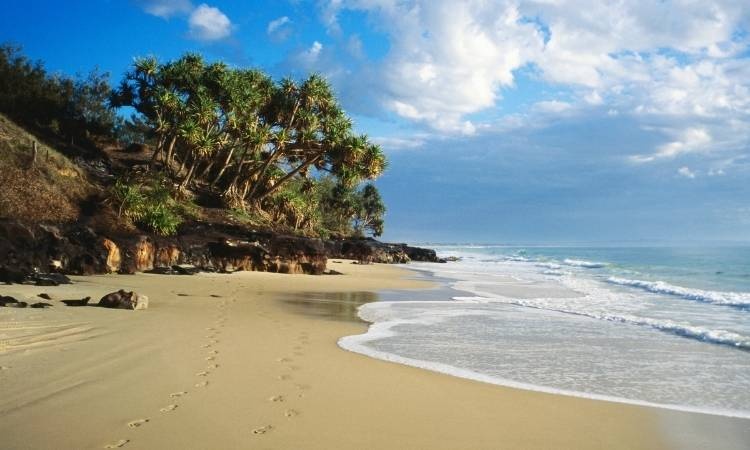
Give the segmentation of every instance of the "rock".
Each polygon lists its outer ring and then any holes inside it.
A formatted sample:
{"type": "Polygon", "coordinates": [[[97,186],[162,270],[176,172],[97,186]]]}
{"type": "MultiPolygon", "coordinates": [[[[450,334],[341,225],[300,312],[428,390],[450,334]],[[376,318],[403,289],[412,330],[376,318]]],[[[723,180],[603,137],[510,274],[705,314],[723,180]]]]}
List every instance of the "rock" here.
{"type": "Polygon", "coordinates": [[[154,259],[154,263],[153,263],[155,267],[170,267],[175,265],[178,263],[180,256],[180,252],[179,248],[175,245],[168,245],[170,244],[160,247],[156,250],[154,259]]]}
{"type": "Polygon", "coordinates": [[[377,263],[407,263],[411,261],[430,262],[441,262],[434,250],[408,246],[404,244],[383,243],[371,238],[349,238],[329,240],[324,242],[327,258],[334,258],[353,259],[360,264],[377,263]]]}
{"type": "Polygon", "coordinates": [[[171,268],[172,270],[175,274],[184,275],[194,275],[200,272],[199,268],[193,267],[185,267],[177,265],[173,265],[171,268]]]}
{"type": "Polygon", "coordinates": [[[30,307],[33,308],[43,308],[52,307],[53,305],[49,303],[43,302],[36,302],[38,303],[31,304],[30,307]]]}
{"type": "Polygon", "coordinates": [[[139,310],[148,308],[148,297],[145,296],[132,291],[128,292],[122,289],[118,291],[110,293],[101,298],[99,302],[99,306],[122,309],[139,310]]]}
{"type": "Polygon", "coordinates": [[[154,245],[148,237],[142,236],[136,244],[134,251],[135,271],[143,271],[152,269],[154,265],[154,245]]]}
{"type": "Polygon", "coordinates": [[[23,271],[6,267],[0,267],[0,282],[3,282],[7,284],[17,283],[18,284],[23,283],[27,275],[23,271]]]}
{"type": "Polygon", "coordinates": [[[332,269],[326,271],[322,274],[327,275],[342,275],[344,274],[340,272],[332,269]]]}
{"type": "Polygon", "coordinates": [[[62,300],[62,302],[68,306],[76,307],[83,306],[87,306],[87,305],[91,298],[92,297],[86,297],[82,299],[72,300],[62,300]]]}
{"type": "Polygon", "coordinates": [[[20,308],[26,308],[28,305],[28,303],[24,301],[20,301],[15,303],[10,303],[5,306],[11,307],[20,308]]]}
{"type": "Polygon", "coordinates": [[[33,283],[38,286],[57,286],[61,284],[72,284],[71,280],[63,274],[57,273],[34,273],[27,276],[28,281],[33,283]]]}
{"type": "Polygon", "coordinates": [[[10,296],[0,296],[0,306],[10,306],[10,304],[18,303],[18,300],[10,296]]]}
{"type": "Polygon", "coordinates": [[[145,272],[154,269],[155,246],[153,240],[147,236],[138,236],[126,240],[122,243],[123,257],[120,273],[133,274],[137,272],[145,272]]]}
{"type": "Polygon", "coordinates": [[[52,300],[52,296],[49,294],[45,293],[41,293],[37,295],[39,297],[46,300],[52,300]]]}
{"type": "Polygon", "coordinates": [[[174,265],[170,267],[156,267],[150,270],[146,271],[146,273],[168,275],[194,275],[200,272],[200,269],[193,267],[185,267],[177,265],[174,265]]]}
{"type": "Polygon", "coordinates": [[[106,261],[106,268],[109,273],[115,273],[120,271],[121,267],[122,260],[120,250],[116,243],[107,238],[102,238],[101,244],[107,252],[106,261]]]}

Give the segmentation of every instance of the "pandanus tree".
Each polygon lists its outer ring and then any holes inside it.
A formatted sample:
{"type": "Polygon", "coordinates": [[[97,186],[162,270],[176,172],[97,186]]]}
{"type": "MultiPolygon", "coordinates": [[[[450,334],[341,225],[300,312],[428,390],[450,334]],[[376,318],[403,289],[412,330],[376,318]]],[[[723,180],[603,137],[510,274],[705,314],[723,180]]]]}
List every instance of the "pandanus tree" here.
{"type": "Polygon", "coordinates": [[[378,146],[371,143],[365,135],[354,135],[351,121],[340,107],[328,82],[317,74],[299,82],[286,78],[277,83],[260,71],[230,68],[221,63],[207,64],[199,55],[188,54],[175,61],[160,64],[152,57],[136,60],[132,69],[111,96],[111,105],[132,107],[149,128],[154,142],[153,166],[160,161],[184,190],[199,184],[217,193],[232,208],[263,210],[268,200],[293,183],[307,187],[323,174],[334,176],[347,186],[354,186],[363,180],[378,177],[386,167],[386,159],[378,146]]]}

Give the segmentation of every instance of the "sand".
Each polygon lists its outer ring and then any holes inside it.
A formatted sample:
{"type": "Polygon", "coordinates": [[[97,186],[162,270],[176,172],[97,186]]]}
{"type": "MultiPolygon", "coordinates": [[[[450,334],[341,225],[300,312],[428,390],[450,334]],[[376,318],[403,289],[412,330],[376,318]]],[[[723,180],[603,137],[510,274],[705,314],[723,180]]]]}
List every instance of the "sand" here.
{"type": "Polygon", "coordinates": [[[339,349],[335,343],[341,336],[362,333],[367,325],[354,319],[358,304],[376,299],[378,289],[430,289],[430,283],[414,279],[413,273],[391,266],[332,263],[331,268],[345,273],[340,276],[296,276],[261,273],[240,273],[231,275],[163,276],[155,275],[76,277],[73,285],[56,287],[0,286],[0,294],[30,300],[43,291],[52,294],[54,307],[43,310],[0,308],[0,449],[92,449],[99,448],[160,449],[598,449],[741,448],[750,438],[746,421],[677,412],[512,389],[475,382],[376,360],[339,349]],[[119,288],[132,289],[150,297],[149,310],[131,311],[65,306],[58,300],[90,296],[94,299],[119,288]]]}

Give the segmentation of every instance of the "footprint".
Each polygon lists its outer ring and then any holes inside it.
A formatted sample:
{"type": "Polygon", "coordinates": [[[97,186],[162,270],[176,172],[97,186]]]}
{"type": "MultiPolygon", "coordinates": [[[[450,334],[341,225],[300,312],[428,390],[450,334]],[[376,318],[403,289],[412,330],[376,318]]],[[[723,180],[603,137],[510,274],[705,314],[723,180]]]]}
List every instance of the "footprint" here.
{"type": "Polygon", "coordinates": [[[287,418],[291,418],[296,416],[299,415],[299,412],[293,409],[289,409],[285,411],[284,414],[287,418]]]}
{"type": "Polygon", "coordinates": [[[167,406],[160,409],[161,412],[170,412],[178,408],[178,405],[174,404],[171,404],[167,406]]]}
{"type": "Polygon", "coordinates": [[[208,353],[208,354],[215,355],[219,353],[217,350],[210,350],[208,353]]]}
{"type": "Polygon", "coordinates": [[[304,354],[305,353],[298,351],[296,351],[292,353],[296,356],[303,356],[304,354]]]}
{"type": "Polygon", "coordinates": [[[213,346],[210,344],[205,344],[200,347],[202,348],[210,348],[213,346]]]}
{"type": "Polygon", "coordinates": [[[252,430],[253,435],[262,435],[272,430],[274,426],[270,425],[266,425],[252,430]]]}
{"type": "Polygon", "coordinates": [[[288,369],[293,371],[297,371],[301,369],[301,367],[294,365],[291,365],[287,366],[288,369]]]}
{"type": "Polygon", "coordinates": [[[170,394],[169,396],[172,398],[182,397],[183,396],[187,394],[189,392],[183,391],[178,391],[180,392],[175,392],[170,394]]]}
{"type": "Polygon", "coordinates": [[[284,402],[284,397],[281,395],[277,395],[269,398],[269,401],[278,403],[283,402],[284,402]]]}
{"type": "Polygon", "coordinates": [[[121,439],[123,440],[120,440],[115,443],[104,446],[105,449],[109,449],[120,448],[126,445],[129,441],[130,440],[125,439],[121,439]]]}
{"type": "Polygon", "coordinates": [[[305,384],[294,384],[295,388],[299,390],[309,390],[310,388],[310,386],[305,384]]]}
{"type": "Polygon", "coordinates": [[[291,375],[283,374],[276,377],[280,380],[288,380],[292,378],[291,375]]]}
{"type": "Polygon", "coordinates": [[[215,360],[215,357],[213,356],[209,356],[204,359],[207,361],[211,361],[215,360]]]}
{"type": "Polygon", "coordinates": [[[137,428],[144,424],[149,422],[150,421],[147,417],[143,419],[139,419],[132,421],[128,423],[128,427],[133,428],[137,428]]]}
{"type": "Polygon", "coordinates": [[[208,385],[208,381],[203,381],[198,383],[197,383],[193,386],[198,387],[206,387],[208,385]]]}
{"type": "Polygon", "coordinates": [[[204,377],[209,375],[209,372],[205,371],[201,371],[201,372],[196,373],[196,376],[200,376],[204,377]]]}
{"type": "Polygon", "coordinates": [[[220,367],[219,364],[211,364],[207,366],[206,369],[215,369],[220,367]]]}
{"type": "Polygon", "coordinates": [[[213,331],[217,330],[213,327],[208,327],[204,329],[207,331],[213,331]]]}
{"type": "Polygon", "coordinates": [[[12,367],[6,366],[0,366],[0,371],[8,370],[12,367]]]}
{"type": "Polygon", "coordinates": [[[276,359],[276,361],[282,363],[291,362],[293,361],[289,358],[287,358],[283,357],[285,358],[280,358],[276,359]]]}

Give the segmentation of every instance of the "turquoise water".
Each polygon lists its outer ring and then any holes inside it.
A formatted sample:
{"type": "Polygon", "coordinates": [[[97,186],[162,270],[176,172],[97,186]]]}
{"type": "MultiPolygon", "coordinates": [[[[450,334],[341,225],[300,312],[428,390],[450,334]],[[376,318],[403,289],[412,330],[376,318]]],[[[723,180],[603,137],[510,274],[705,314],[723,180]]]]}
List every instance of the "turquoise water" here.
{"type": "Polygon", "coordinates": [[[461,260],[445,264],[411,264],[413,268],[435,274],[456,289],[455,295],[442,301],[412,301],[406,294],[401,301],[370,303],[359,309],[360,316],[373,323],[366,335],[343,338],[341,344],[344,348],[385,359],[488,382],[543,391],[739,417],[750,418],[750,247],[590,247],[550,246],[546,247],[445,245],[436,247],[440,256],[457,256],[461,260]]]}
{"type": "MultiPolygon", "coordinates": [[[[645,280],[654,281],[660,280],[685,287],[710,290],[750,292],[750,246],[744,247],[550,247],[511,247],[489,246],[484,248],[464,249],[479,254],[514,256],[526,256],[533,259],[562,261],[567,258],[572,259],[603,262],[607,264],[601,273],[624,276],[636,275],[645,280]]],[[[445,251],[462,249],[460,247],[440,247],[445,251]]]]}

